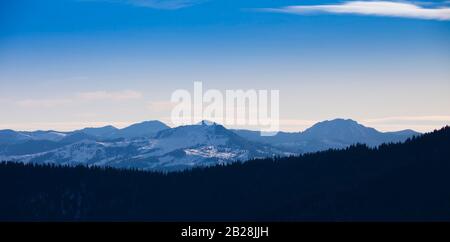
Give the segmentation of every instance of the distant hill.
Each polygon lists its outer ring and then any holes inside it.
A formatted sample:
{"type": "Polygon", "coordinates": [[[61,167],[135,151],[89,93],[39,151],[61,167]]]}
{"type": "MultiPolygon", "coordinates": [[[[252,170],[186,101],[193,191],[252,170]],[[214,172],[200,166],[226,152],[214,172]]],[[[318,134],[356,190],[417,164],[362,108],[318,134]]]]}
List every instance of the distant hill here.
{"type": "Polygon", "coordinates": [[[118,131],[120,130],[115,127],[110,125],[106,126],[97,128],[85,128],[78,131],[76,132],[82,133],[95,137],[99,137],[104,138],[111,137],[115,136],[118,131]]]}
{"type": "Polygon", "coordinates": [[[169,129],[170,127],[163,123],[159,121],[144,121],[146,122],[137,123],[120,130],[119,131],[115,136],[116,137],[132,138],[135,137],[147,137],[155,135],[159,132],[166,129],[169,129]]]}
{"type": "Polygon", "coordinates": [[[60,141],[70,136],[79,137],[82,135],[91,139],[105,140],[119,138],[127,138],[150,137],[165,129],[169,129],[170,127],[159,121],[144,121],[144,122],[133,124],[127,127],[120,129],[110,125],[102,127],[90,127],[70,132],[60,132],[51,130],[47,131],[24,131],[4,130],[0,130],[0,144],[15,144],[32,140],[60,141]]]}
{"type": "Polygon", "coordinates": [[[420,133],[410,130],[406,130],[395,132],[380,132],[373,128],[363,126],[355,121],[350,119],[335,119],[333,120],[320,122],[315,124],[311,127],[302,132],[291,133],[281,132],[274,136],[261,136],[257,131],[239,130],[234,130],[235,133],[250,140],[270,144],[279,147],[289,148],[295,152],[313,152],[333,148],[344,148],[357,143],[363,143],[373,147],[383,143],[396,142],[400,142],[420,133]]]}
{"type": "Polygon", "coordinates": [[[86,128],[76,131],[77,132],[84,133],[97,138],[98,139],[102,139],[104,140],[118,138],[129,138],[146,137],[150,137],[156,135],[160,131],[165,129],[169,129],[170,127],[163,123],[159,121],[153,120],[155,121],[146,121],[139,123],[133,124],[129,126],[122,129],[119,129],[111,125],[97,128],[86,128]]]}
{"type": "Polygon", "coordinates": [[[450,126],[396,144],[384,144],[376,148],[358,144],[341,150],[329,150],[311,154],[281,158],[257,159],[246,162],[173,173],[157,173],[107,168],[63,167],[48,165],[5,163],[0,164],[0,220],[39,221],[55,220],[62,221],[219,221],[450,221],[450,193],[448,187],[450,183],[450,126]]]}

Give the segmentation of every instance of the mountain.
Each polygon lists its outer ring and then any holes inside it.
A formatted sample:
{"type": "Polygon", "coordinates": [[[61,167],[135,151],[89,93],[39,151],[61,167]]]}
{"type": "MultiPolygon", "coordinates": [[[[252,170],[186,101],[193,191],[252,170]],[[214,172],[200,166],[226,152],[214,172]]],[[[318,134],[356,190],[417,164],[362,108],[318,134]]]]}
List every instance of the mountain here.
{"type": "Polygon", "coordinates": [[[414,135],[418,135],[419,133],[409,130],[403,131],[382,133],[373,128],[366,127],[350,119],[335,119],[335,120],[319,122],[306,130],[302,133],[305,139],[313,139],[334,141],[338,142],[340,141],[347,144],[364,143],[373,146],[388,142],[398,142],[414,135]]]}
{"type": "Polygon", "coordinates": [[[3,144],[14,144],[27,141],[34,140],[58,141],[62,140],[67,134],[68,133],[54,131],[50,130],[51,131],[35,131],[31,132],[27,131],[2,130],[1,130],[0,131],[0,145],[3,144]]]}
{"type": "Polygon", "coordinates": [[[42,131],[30,132],[18,132],[10,130],[0,131],[0,159],[31,163],[47,163],[68,165],[107,166],[119,168],[133,168],[170,171],[188,169],[198,166],[207,166],[259,158],[278,156],[286,156],[335,148],[344,148],[356,143],[364,143],[370,146],[376,146],[382,143],[402,141],[419,133],[408,130],[404,131],[383,133],[371,128],[363,126],[352,120],[337,119],[318,123],[303,132],[291,133],[281,132],[274,136],[260,136],[259,132],[246,130],[229,130],[221,125],[207,121],[202,121],[195,125],[190,125],[171,128],[158,121],[149,121],[132,125],[123,129],[118,129],[112,126],[108,126],[97,128],[87,128],[71,132],[42,131]]]}
{"type": "Polygon", "coordinates": [[[48,131],[34,131],[30,132],[26,131],[21,131],[20,133],[25,135],[29,137],[32,140],[42,140],[55,141],[59,141],[63,139],[67,134],[66,132],[61,132],[50,130],[48,131]]]}
{"type": "MultiPolygon", "coordinates": [[[[0,221],[19,221],[229,221],[401,221],[450,221],[450,194],[447,189],[450,182],[450,126],[440,130],[409,139],[403,143],[387,144],[374,148],[363,145],[354,145],[342,150],[330,150],[298,156],[259,159],[246,162],[166,174],[92,167],[65,167],[12,163],[0,163],[0,221]]],[[[184,127],[166,136],[174,138],[195,128],[207,133],[216,132],[202,127],[184,127]]],[[[229,136],[219,126],[217,132],[229,136]]]]}
{"type": "Polygon", "coordinates": [[[6,129],[8,130],[0,130],[0,145],[11,144],[15,144],[32,140],[39,141],[50,141],[68,143],[76,142],[84,139],[97,140],[102,140],[122,138],[126,138],[149,137],[153,136],[162,130],[171,128],[159,121],[145,121],[145,122],[134,124],[128,127],[122,129],[118,129],[112,125],[96,128],[90,127],[70,132],[60,132],[51,130],[47,131],[17,131],[6,129]]]}
{"type": "Polygon", "coordinates": [[[225,163],[232,161],[244,161],[251,158],[262,157],[269,157],[275,155],[285,155],[289,154],[280,149],[277,149],[270,146],[249,141],[237,135],[233,132],[218,124],[205,122],[201,122],[201,124],[195,125],[182,126],[175,128],[162,131],[155,136],[156,142],[149,148],[153,150],[152,154],[157,156],[162,155],[164,161],[171,165],[181,166],[182,167],[188,165],[188,167],[199,165],[210,165],[225,163]]]}
{"type": "Polygon", "coordinates": [[[313,126],[305,130],[302,134],[306,139],[319,139],[336,140],[340,140],[344,142],[356,143],[360,141],[373,142],[371,141],[381,133],[373,128],[369,128],[362,125],[353,120],[349,119],[335,119],[330,121],[325,121],[314,124],[313,126]]]}
{"type": "Polygon", "coordinates": [[[105,140],[105,139],[126,138],[149,137],[153,136],[162,130],[170,128],[170,127],[163,123],[159,121],[144,121],[144,122],[133,124],[129,126],[122,129],[118,129],[112,125],[96,128],[85,128],[74,132],[83,133],[95,138],[105,140]]]}
{"type": "Polygon", "coordinates": [[[366,144],[370,146],[376,146],[383,143],[396,142],[401,142],[412,136],[421,134],[411,130],[407,130],[396,132],[380,132],[373,128],[366,127],[350,119],[335,119],[333,120],[320,122],[307,129],[303,132],[291,133],[281,132],[274,136],[260,136],[258,131],[234,130],[235,133],[250,140],[273,145],[277,147],[282,147],[290,150],[294,152],[313,152],[333,148],[344,148],[350,145],[358,143],[366,144]]]}
{"type": "Polygon", "coordinates": [[[23,134],[22,133],[11,130],[7,129],[9,130],[0,130],[0,144],[11,144],[16,143],[27,140],[31,139],[32,138],[27,135],[23,134]]]}
{"type": "Polygon", "coordinates": [[[97,138],[83,132],[72,132],[74,133],[70,133],[60,140],[59,143],[66,144],[70,144],[78,142],[85,140],[94,140],[97,138]]]}
{"type": "Polygon", "coordinates": [[[142,137],[127,139],[97,140],[96,138],[82,132],[76,132],[67,136],[58,143],[63,145],[55,146],[54,149],[48,150],[43,148],[26,154],[10,152],[4,152],[0,159],[18,161],[26,163],[47,163],[65,165],[109,166],[119,168],[137,168],[151,170],[162,170],[169,171],[186,169],[198,166],[207,166],[238,161],[243,161],[254,158],[270,157],[274,155],[287,155],[292,154],[270,146],[249,141],[239,136],[220,125],[208,125],[204,123],[200,125],[191,125],[162,130],[153,137],[142,137]]]}
{"type": "Polygon", "coordinates": [[[54,131],[35,131],[31,132],[25,131],[0,130],[0,156],[23,155],[37,153],[55,149],[64,145],[64,143],[60,143],[67,135],[66,133],[54,131]]]}
{"type": "Polygon", "coordinates": [[[93,137],[107,138],[112,137],[120,130],[115,127],[110,125],[108,126],[107,126],[96,128],[85,128],[78,131],[75,132],[78,132],[83,133],[93,137]]]}
{"type": "Polygon", "coordinates": [[[26,141],[10,144],[4,145],[6,144],[0,145],[0,158],[3,154],[3,156],[9,156],[26,155],[44,152],[56,149],[65,145],[65,144],[53,141],[47,140],[26,140],[26,141]]]}
{"type": "Polygon", "coordinates": [[[117,137],[127,138],[140,137],[149,137],[153,136],[159,132],[160,131],[167,129],[171,128],[170,127],[163,123],[159,121],[147,121],[135,124],[134,124],[118,131],[114,136],[117,137]]]}

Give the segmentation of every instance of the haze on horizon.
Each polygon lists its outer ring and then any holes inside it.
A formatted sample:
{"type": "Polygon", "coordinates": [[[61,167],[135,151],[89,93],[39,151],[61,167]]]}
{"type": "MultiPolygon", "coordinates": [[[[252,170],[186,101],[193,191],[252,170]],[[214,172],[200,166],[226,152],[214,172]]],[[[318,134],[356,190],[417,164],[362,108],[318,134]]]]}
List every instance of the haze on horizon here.
{"type": "Polygon", "coordinates": [[[365,125],[383,131],[410,129],[425,132],[450,124],[450,5],[448,1],[391,1],[281,0],[277,1],[261,0],[230,1],[224,0],[41,0],[6,0],[0,2],[0,129],[69,131],[85,127],[112,125],[120,128],[143,120],[160,120],[170,125],[170,94],[177,89],[192,90],[194,81],[203,81],[205,89],[280,89],[280,101],[281,131],[301,131],[319,121],[341,118],[351,118],[365,125]]]}

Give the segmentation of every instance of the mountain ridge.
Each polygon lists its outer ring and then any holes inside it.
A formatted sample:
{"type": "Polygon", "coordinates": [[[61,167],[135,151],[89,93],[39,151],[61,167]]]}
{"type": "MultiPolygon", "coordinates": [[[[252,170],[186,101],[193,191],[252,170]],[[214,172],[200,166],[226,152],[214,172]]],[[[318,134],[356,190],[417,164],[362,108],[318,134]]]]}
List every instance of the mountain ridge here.
{"type": "Polygon", "coordinates": [[[213,122],[205,121],[192,125],[187,125],[171,128],[159,121],[148,121],[134,124],[122,129],[118,129],[113,126],[107,126],[96,128],[86,128],[70,132],[45,131],[27,132],[19,132],[11,130],[0,131],[0,158],[28,163],[47,163],[71,165],[108,166],[123,168],[133,168],[170,171],[188,169],[198,166],[207,166],[259,158],[278,156],[287,156],[331,149],[341,149],[357,143],[364,143],[370,146],[377,146],[383,143],[399,142],[418,134],[414,131],[388,132],[384,133],[362,125],[353,120],[347,119],[335,119],[317,123],[305,131],[293,133],[281,132],[274,136],[260,136],[258,131],[228,129],[221,125],[213,122]]]}

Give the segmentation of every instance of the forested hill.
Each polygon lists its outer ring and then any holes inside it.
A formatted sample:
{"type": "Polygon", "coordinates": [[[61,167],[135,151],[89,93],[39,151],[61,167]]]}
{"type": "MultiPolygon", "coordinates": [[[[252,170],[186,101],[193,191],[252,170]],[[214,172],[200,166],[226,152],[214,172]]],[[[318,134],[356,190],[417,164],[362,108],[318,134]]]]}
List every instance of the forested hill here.
{"type": "Polygon", "coordinates": [[[380,220],[384,221],[401,220],[450,220],[450,128],[446,127],[440,130],[411,139],[401,144],[386,144],[374,149],[361,145],[356,145],[343,150],[332,150],[295,157],[257,160],[220,167],[214,167],[176,173],[162,174],[137,171],[78,167],[57,167],[46,165],[27,165],[15,163],[1,163],[0,168],[0,220],[85,220],[180,221],[220,221],[241,220],[289,221],[319,220],[323,221],[348,220],[380,220]]]}

